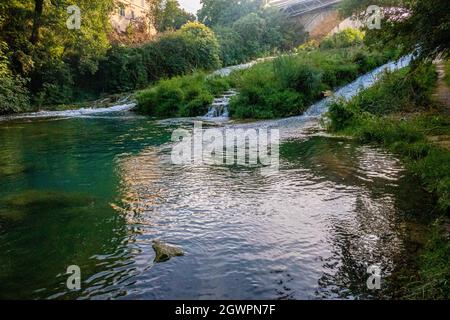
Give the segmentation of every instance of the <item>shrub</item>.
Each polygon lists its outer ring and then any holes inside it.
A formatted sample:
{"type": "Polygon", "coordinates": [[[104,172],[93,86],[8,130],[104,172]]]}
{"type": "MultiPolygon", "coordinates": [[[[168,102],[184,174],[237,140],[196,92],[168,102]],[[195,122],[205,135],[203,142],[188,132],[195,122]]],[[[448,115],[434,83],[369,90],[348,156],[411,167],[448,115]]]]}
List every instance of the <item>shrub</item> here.
{"type": "Polygon", "coordinates": [[[231,27],[218,26],[214,28],[216,34],[220,45],[220,58],[224,66],[236,65],[247,61],[251,58],[244,52],[245,50],[243,45],[244,43],[239,33],[231,27]]]}
{"type": "Polygon", "coordinates": [[[351,105],[342,100],[333,100],[329,105],[329,109],[327,115],[330,120],[329,127],[328,129],[333,132],[339,131],[344,129],[348,127],[355,119],[356,111],[352,109],[351,105]]]}
{"type": "Polygon", "coordinates": [[[303,44],[302,44],[297,48],[297,52],[301,52],[304,51],[308,52],[310,51],[314,51],[318,49],[320,44],[317,40],[313,39],[311,40],[309,40],[303,44]]]}
{"type": "Polygon", "coordinates": [[[319,70],[312,65],[306,64],[302,61],[292,56],[285,57],[281,57],[273,61],[274,71],[274,75],[279,82],[280,87],[292,89],[303,94],[307,100],[313,99],[317,94],[320,89],[321,74],[319,70]]]}
{"type": "Polygon", "coordinates": [[[221,59],[226,66],[245,62],[267,54],[271,52],[292,50],[306,39],[306,34],[302,25],[297,21],[287,18],[285,14],[274,8],[266,8],[259,11],[240,16],[236,21],[227,25],[218,25],[213,28],[216,33],[220,43],[221,59]]]}
{"type": "Polygon", "coordinates": [[[359,50],[352,56],[352,61],[357,64],[359,73],[366,73],[374,69],[378,66],[384,63],[389,60],[390,56],[386,56],[382,53],[378,51],[369,51],[362,49],[364,50],[359,50]]]}
{"type": "Polygon", "coordinates": [[[208,77],[201,73],[197,73],[192,75],[175,77],[171,79],[159,81],[154,87],[142,91],[137,95],[138,109],[142,113],[158,117],[170,117],[179,116],[183,117],[200,116],[205,115],[215,96],[229,89],[229,86],[225,78],[215,77],[208,77]]]}
{"type": "Polygon", "coordinates": [[[191,73],[198,69],[210,70],[220,67],[219,45],[213,31],[202,24],[190,22],[179,30],[162,35],[158,40],[136,48],[121,47],[117,46],[111,48],[106,57],[101,63],[96,77],[99,84],[99,90],[109,92],[120,92],[143,88],[149,84],[161,79],[191,73]]]}
{"type": "Polygon", "coordinates": [[[324,49],[341,48],[346,48],[357,45],[361,45],[364,40],[364,33],[357,29],[350,29],[350,28],[342,31],[331,36],[329,36],[322,40],[321,45],[320,43],[320,48],[324,49]]]}
{"type": "Polygon", "coordinates": [[[220,50],[218,41],[213,31],[204,25],[198,22],[189,22],[183,26],[175,34],[182,37],[188,44],[188,52],[183,52],[190,57],[190,64],[196,69],[200,69],[209,70],[217,68],[221,65],[219,54],[220,50]]]}
{"type": "MultiPolygon", "coordinates": [[[[349,82],[353,80],[358,76],[360,67],[353,60],[356,53],[361,49],[357,48],[350,53],[346,53],[341,50],[330,50],[300,51],[297,55],[285,56],[266,62],[258,64],[247,70],[233,73],[230,81],[234,83],[238,89],[239,95],[231,101],[230,113],[233,117],[244,118],[260,118],[281,117],[301,114],[310,105],[322,96],[322,91],[331,89],[349,82]]],[[[383,63],[380,58],[376,63],[383,63]]]]}
{"type": "Polygon", "coordinates": [[[379,82],[372,87],[364,91],[353,99],[352,104],[358,105],[360,109],[377,115],[382,115],[395,112],[413,111],[422,108],[430,103],[430,95],[436,76],[434,69],[429,66],[421,66],[411,72],[410,67],[393,73],[386,73],[379,82]]]}
{"type": "Polygon", "coordinates": [[[19,77],[15,77],[11,75],[0,75],[0,115],[22,112],[30,110],[29,93],[25,86],[27,81],[19,77]]]}
{"type": "Polygon", "coordinates": [[[37,68],[32,75],[31,89],[34,94],[34,103],[38,106],[53,105],[73,102],[74,96],[74,74],[69,65],[63,61],[57,60],[51,60],[46,62],[37,68]]]}

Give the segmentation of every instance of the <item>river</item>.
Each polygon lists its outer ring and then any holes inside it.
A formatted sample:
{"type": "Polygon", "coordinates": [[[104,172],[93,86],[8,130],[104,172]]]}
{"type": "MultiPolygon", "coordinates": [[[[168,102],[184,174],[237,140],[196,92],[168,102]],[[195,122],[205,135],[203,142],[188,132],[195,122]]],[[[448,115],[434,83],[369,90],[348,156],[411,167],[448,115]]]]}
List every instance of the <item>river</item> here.
{"type": "MultiPolygon", "coordinates": [[[[311,107],[305,115],[286,119],[247,123],[221,121],[213,125],[223,128],[271,127],[281,129],[280,171],[263,176],[258,168],[241,166],[173,165],[170,156],[172,147],[171,136],[174,129],[192,127],[188,120],[161,121],[134,114],[128,106],[94,112],[32,115],[3,119],[0,126],[0,298],[70,299],[371,299],[395,297],[401,284],[400,275],[407,268],[417,245],[417,235],[426,223],[416,218],[431,210],[431,199],[405,170],[396,157],[374,146],[361,145],[350,140],[328,136],[318,129],[318,118],[326,109],[326,100],[311,107]],[[162,263],[155,263],[152,242],[155,238],[183,248],[185,255],[162,263]],[[72,292],[66,288],[67,268],[72,264],[81,268],[82,289],[72,292]],[[380,266],[382,273],[381,290],[368,290],[367,267],[380,266]]],[[[399,67],[391,63],[339,90],[337,94],[349,97],[362,87],[371,85],[382,69],[399,67]]]]}

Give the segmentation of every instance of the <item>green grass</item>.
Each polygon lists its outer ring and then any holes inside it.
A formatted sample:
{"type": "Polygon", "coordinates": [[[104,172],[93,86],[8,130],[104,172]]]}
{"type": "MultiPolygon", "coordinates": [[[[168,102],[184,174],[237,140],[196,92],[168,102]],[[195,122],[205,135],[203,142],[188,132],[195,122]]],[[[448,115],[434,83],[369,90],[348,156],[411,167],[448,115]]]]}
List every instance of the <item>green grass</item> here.
{"type": "Polygon", "coordinates": [[[282,56],[270,61],[258,64],[249,69],[239,73],[234,79],[239,95],[231,101],[230,112],[232,117],[239,118],[250,118],[259,119],[285,117],[302,114],[311,104],[323,97],[323,92],[337,88],[352,81],[362,74],[386,62],[393,57],[394,52],[381,53],[369,50],[363,46],[360,45],[344,49],[340,48],[304,50],[299,50],[297,54],[288,56],[282,56]]]}
{"type": "Polygon", "coordinates": [[[450,241],[444,235],[442,228],[443,220],[439,219],[432,226],[428,236],[427,241],[420,257],[417,262],[420,267],[416,281],[412,282],[408,287],[409,294],[405,297],[411,299],[450,299],[450,241]]]}

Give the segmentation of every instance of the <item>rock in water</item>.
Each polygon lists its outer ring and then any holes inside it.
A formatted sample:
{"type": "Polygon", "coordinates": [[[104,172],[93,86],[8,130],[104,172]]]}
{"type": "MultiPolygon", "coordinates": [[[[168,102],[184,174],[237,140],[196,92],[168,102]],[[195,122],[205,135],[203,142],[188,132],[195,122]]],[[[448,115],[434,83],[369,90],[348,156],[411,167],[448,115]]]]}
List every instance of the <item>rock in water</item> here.
{"type": "Polygon", "coordinates": [[[153,242],[153,248],[156,254],[156,256],[154,262],[158,263],[167,261],[171,259],[173,257],[179,256],[183,256],[184,254],[183,250],[180,248],[175,246],[171,246],[162,242],[163,241],[155,240],[153,242]]]}

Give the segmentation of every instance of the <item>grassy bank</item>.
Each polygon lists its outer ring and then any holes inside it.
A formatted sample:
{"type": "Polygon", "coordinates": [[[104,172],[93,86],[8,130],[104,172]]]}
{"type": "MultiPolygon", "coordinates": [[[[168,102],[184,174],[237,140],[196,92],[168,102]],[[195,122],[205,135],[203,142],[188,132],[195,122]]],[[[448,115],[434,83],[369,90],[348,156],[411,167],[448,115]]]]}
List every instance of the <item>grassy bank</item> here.
{"type": "Polygon", "coordinates": [[[136,97],[138,102],[138,109],[141,113],[158,117],[186,117],[204,115],[213,101],[214,97],[230,88],[229,78],[207,76],[205,73],[196,73],[192,75],[176,77],[166,80],[161,80],[154,86],[138,93],[136,97]]]}
{"type": "MultiPolygon", "coordinates": [[[[436,209],[434,213],[440,219],[449,215],[450,211],[450,150],[446,139],[450,134],[450,114],[433,103],[430,98],[436,82],[436,72],[432,65],[421,65],[413,69],[409,68],[385,75],[376,85],[363,91],[350,101],[334,101],[330,106],[327,125],[329,131],[354,137],[364,143],[375,143],[383,146],[399,156],[405,164],[408,170],[415,174],[423,184],[424,188],[436,198],[436,209]]],[[[417,279],[408,285],[405,298],[450,298],[450,244],[441,231],[441,224],[437,223],[432,229],[417,261],[417,279]]]]}
{"type": "Polygon", "coordinates": [[[337,88],[352,81],[361,75],[381,65],[394,57],[395,51],[388,51],[382,52],[370,50],[362,44],[363,34],[358,31],[347,30],[328,38],[324,39],[320,45],[301,46],[296,54],[288,56],[283,56],[271,61],[259,64],[239,74],[235,80],[239,95],[232,101],[230,111],[232,116],[236,118],[251,118],[258,119],[284,117],[302,114],[308,106],[323,97],[323,92],[337,88]]]}

